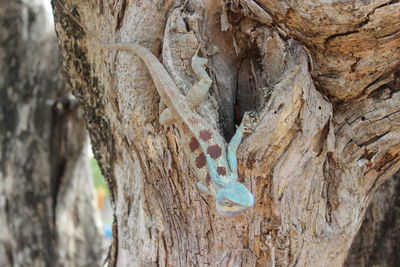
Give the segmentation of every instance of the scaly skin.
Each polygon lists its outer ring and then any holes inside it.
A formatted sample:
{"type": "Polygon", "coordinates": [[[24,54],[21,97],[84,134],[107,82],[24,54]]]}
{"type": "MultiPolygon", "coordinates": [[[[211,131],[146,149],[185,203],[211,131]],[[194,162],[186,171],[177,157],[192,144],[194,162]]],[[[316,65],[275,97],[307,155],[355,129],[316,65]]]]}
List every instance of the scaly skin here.
{"type": "Polygon", "coordinates": [[[244,126],[247,115],[238,128],[227,149],[225,141],[218,131],[213,129],[211,125],[195,112],[192,108],[201,103],[198,99],[204,99],[211,83],[211,81],[204,69],[206,60],[195,55],[192,60],[192,66],[195,72],[201,79],[189,92],[187,98],[182,94],[169,75],[162,64],[158,60],[148,49],[136,44],[126,44],[118,43],[116,44],[105,44],[104,47],[110,49],[124,50],[132,52],[141,58],[149,71],[157,90],[163,102],[169,108],[163,112],[170,111],[172,115],[165,115],[160,117],[161,123],[165,125],[165,121],[171,122],[175,120],[169,116],[172,116],[178,119],[182,128],[186,135],[186,141],[185,152],[197,177],[200,181],[198,185],[202,191],[211,194],[215,197],[217,211],[222,215],[231,216],[239,213],[251,207],[254,203],[254,199],[252,195],[245,186],[238,182],[236,153],[237,149],[241,142],[244,133],[248,133],[248,129],[244,126]]]}
{"type": "Polygon", "coordinates": [[[182,94],[164,67],[154,55],[147,49],[137,44],[123,43],[107,44],[92,34],[60,3],[65,12],[70,15],[75,22],[91,35],[100,44],[107,49],[121,50],[131,52],[138,56],[145,64],[151,76],[162,101],[168,107],[160,116],[160,123],[166,125],[176,121],[184,132],[186,145],[184,151],[190,162],[194,172],[199,181],[198,186],[200,190],[215,197],[217,211],[222,215],[231,216],[239,213],[254,205],[254,197],[245,186],[237,181],[237,167],[236,152],[244,134],[250,131],[244,126],[248,116],[246,115],[228,146],[223,138],[215,128],[196,113],[195,108],[205,99],[212,81],[205,70],[206,59],[198,57],[196,52],[192,59],[192,68],[200,80],[192,88],[186,97],[182,94]]]}

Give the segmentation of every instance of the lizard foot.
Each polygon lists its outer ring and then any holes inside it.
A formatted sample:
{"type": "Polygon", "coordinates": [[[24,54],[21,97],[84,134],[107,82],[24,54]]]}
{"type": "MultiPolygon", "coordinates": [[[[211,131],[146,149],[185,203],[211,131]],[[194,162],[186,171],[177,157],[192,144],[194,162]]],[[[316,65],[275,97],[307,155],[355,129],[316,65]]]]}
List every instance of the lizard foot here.
{"type": "Polygon", "coordinates": [[[242,131],[243,134],[249,134],[253,133],[253,130],[251,129],[255,128],[255,123],[257,119],[257,113],[255,112],[251,111],[249,112],[245,112],[241,123],[238,127],[238,129],[242,131]]]}
{"type": "Polygon", "coordinates": [[[212,195],[211,194],[207,186],[206,186],[200,182],[198,182],[197,185],[198,189],[203,193],[208,195],[212,195]]]}
{"type": "Polygon", "coordinates": [[[200,46],[199,46],[196,51],[192,58],[192,67],[194,70],[201,69],[199,68],[204,69],[208,62],[208,59],[206,58],[200,57],[198,56],[198,52],[200,48],[200,46]]]}

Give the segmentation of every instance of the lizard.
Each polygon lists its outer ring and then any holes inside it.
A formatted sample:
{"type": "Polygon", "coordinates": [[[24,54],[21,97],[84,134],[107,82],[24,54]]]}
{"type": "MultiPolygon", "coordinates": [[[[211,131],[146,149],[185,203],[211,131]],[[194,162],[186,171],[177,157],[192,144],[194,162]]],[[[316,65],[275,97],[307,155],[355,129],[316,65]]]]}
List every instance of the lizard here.
{"type": "Polygon", "coordinates": [[[184,133],[184,152],[198,181],[197,185],[200,191],[214,197],[216,205],[216,211],[222,216],[231,216],[241,213],[254,205],[254,198],[252,194],[242,183],[238,182],[237,159],[236,153],[244,135],[251,132],[246,125],[250,116],[246,112],[228,146],[218,130],[213,129],[212,125],[201,117],[195,109],[203,102],[207,95],[212,82],[206,70],[207,59],[198,56],[199,47],[192,59],[192,68],[199,80],[189,91],[187,95],[183,95],[165,68],[155,55],[145,47],[135,43],[106,43],[85,28],[59,0],[56,0],[64,12],[88,34],[92,36],[103,48],[107,49],[131,52],[142,60],[148,70],[162,102],[167,108],[161,113],[159,118],[160,124],[166,126],[176,122],[184,133]]]}

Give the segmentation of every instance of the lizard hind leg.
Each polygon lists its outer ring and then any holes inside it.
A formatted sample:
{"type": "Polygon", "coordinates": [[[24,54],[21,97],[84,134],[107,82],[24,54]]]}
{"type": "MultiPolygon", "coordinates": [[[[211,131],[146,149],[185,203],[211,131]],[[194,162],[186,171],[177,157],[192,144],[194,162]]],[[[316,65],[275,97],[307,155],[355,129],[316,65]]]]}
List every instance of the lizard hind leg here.
{"type": "Polygon", "coordinates": [[[199,182],[198,181],[197,186],[201,193],[215,197],[216,196],[216,192],[215,191],[212,187],[206,187],[208,186],[204,185],[204,182],[199,182]]]}
{"type": "Polygon", "coordinates": [[[209,195],[211,194],[207,186],[205,186],[202,182],[198,182],[197,185],[198,189],[203,193],[205,194],[209,194],[209,195]]]}
{"type": "MultiPolygon", "coordinates": [[[[204,101],[207,95],[212,82],[212,81],[205,69],[205,64],[206,66],[208,60],[197,55],[199,48],[196,52],[192,59],[192,63],[191,63],[193,71],[200,80],[195,84],[192,87],[189,91],[186,96],[186,100],[190,108],[194,110],[204,101]]],[[[162,125],[166,126],[171,124],[175,122],[175,119],[170,109],[166,108],[160,114],[159,120],[162,125]]]]}
{"type": "Polygon", "coordinates": [[[192,62],[191,65],[193,70],[196,75],[200,80],[191,88],[187,95],[187,98],[189,106],[194,109],[198,107],[205,99],[207,95],[212,82],[212,81],[205,69],[206,63],[207,65],[208,60],[197,55],[199,48],[198,48],[195,54],[192,58],[192,62]]]}

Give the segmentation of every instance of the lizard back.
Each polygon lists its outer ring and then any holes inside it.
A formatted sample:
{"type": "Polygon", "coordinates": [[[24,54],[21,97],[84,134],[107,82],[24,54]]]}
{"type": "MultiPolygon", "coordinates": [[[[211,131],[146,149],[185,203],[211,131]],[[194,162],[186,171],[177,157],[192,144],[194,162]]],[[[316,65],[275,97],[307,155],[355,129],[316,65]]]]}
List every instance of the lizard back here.
{"type": "Polygon", "coordinates": [[[224,139],[217,130],[213,129],[212,125],[206,121],[195,111],[191,109],[187,103],[184,95],[180,91],[164,67],[159,61],[148,49],[136,44],[117,44],[109,44],[105,47],[113,49],[133,51],[145,64],[152,78],[156,88],[162,100],[175,116],[181,120],[181,127],[185,134],[185,140],[186,144],[185,149],[194,170],[199,178],[209,182],[210,176],[207,166],[207,156],[213,162],[220,179],[219,183],[228,183],[230,171],[226,155],[226,143],[224,139]]]}

